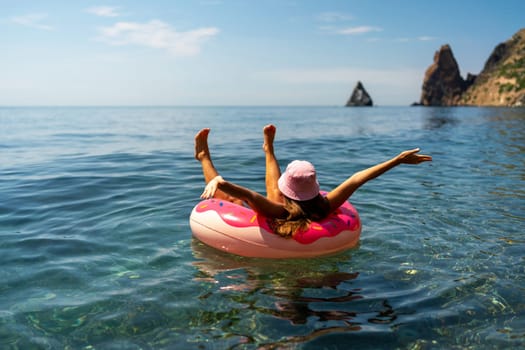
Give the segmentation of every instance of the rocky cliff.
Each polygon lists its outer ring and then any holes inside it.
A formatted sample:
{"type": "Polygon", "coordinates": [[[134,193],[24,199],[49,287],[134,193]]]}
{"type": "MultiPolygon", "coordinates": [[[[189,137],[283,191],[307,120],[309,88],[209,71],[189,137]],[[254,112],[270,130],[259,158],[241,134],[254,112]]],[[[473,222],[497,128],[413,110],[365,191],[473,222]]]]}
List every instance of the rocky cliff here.
{"type": "Polygon", "coordinates": [[[510,39],[496,46],[479,75],[468,74],[466,80],[461,77],[458,65],[449,46],[445,45],[435,54],[433,64],[427,69],[424,79],[420,104],[426,106],[525,106],[525,29],[521,29],[510,39]]]}
{"type": "Polygon", "coordinates": [[[450,106],[457,105],[460,100],[463,93],[466,89],[466,81],[461,77],[459,67],[456,61],[449,45],[444,45],[435,53],[433,64],[426,70],[422,89],[421,104],[427,106],[450,106]]]}
{"type": "Polygon", "coordinates": [[[474,82],[465,92],[459,104],[466,105],[503,106],[525,106],[525,29],[522,29],[507,41],[498,45],[487,60],[483,69],[474,82]]]}

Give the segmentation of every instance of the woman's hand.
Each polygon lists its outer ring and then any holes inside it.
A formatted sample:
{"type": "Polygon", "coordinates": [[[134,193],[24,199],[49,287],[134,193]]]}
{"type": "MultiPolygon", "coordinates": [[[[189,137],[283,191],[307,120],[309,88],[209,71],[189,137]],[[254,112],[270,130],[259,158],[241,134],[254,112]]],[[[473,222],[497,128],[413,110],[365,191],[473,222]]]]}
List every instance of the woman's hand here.
{"type": "Polygon", "coordinates": [[[208,183],[205,188],[203,193],[199,196],[203,199],[209,199],[213,197],[218,188],[219,184],[224,182],[224,179],[219,175],[218,175],[209,182],[208,183]]]}
{"type": "Polygon", "coordinates": [[[416,154],[421,150],[418,148],[410,150],[408,150],[400,153],[397,157],[398,162],[402,164],[417,164],[428,161],[432,161],[432,157],[428,155],[426,155],[416,154]]]}

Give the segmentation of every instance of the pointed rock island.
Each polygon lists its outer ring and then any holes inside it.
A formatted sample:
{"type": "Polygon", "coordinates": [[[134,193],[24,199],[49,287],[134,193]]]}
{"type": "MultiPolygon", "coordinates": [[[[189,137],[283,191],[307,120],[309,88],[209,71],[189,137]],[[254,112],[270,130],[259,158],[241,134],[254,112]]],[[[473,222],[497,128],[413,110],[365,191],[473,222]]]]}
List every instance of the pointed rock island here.
{"type": "Polygon", "coordinates": [[[345,106],[349,107],[373,106],[373,102],[370,96],[360,81],[359,80],[345,106]]]}

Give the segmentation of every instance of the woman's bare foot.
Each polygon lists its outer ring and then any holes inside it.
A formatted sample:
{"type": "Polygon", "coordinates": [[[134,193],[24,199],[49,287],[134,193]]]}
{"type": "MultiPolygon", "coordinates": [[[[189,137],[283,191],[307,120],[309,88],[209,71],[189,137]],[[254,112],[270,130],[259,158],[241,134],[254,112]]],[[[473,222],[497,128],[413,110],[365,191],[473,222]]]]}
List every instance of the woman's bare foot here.
{"type": "Polygon", "coordinates": [[[210,130],[209,128],[204,128],[197,133],[195,137],[195,158],[201,162],[205,159],[209,159],[210,158],[210,154],[207,141],[210,130]]]}
{"type": "Polygon", "coordinates": [[[276,128],[274,125],[270,124],[266,125],[263,129],[263,135],[264,137],[263,146],[262,146],[264,151],[267,152],[273,153],[273,144],[276,132],[276,128]]]}
{"type": "MultiPolygon", "coordinates": [[[[219,174],[215,168],[212,161],[208,145],[208,137],[210,130],[209,128],[204,128],[197,133],[195,137],[195,157],[201,164],[205,182],[207,184],[219,174]]],[[[217,190],[214,195],[214,198],[222,199],[241,205],[244,203],[240,200],[228,195],[220,190],[217,190]]]]}

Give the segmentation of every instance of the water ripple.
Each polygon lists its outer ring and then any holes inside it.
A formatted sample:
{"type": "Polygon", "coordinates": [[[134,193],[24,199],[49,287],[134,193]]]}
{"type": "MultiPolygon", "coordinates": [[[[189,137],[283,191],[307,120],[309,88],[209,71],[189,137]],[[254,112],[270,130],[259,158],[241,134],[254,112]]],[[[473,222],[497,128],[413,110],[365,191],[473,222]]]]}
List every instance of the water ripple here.
{"type": "Polygon", "coordinates": [[[466,109],[378,108],[363,110],[336,108],[98,108],[0,109],[2,123],[0,183],[0,339],[1,348],[103,348],[208,349],[345,348],[349,345],[361,348],[517,348],[525,346],[523,293],[525,272],[523,252],[524,197],[523,184],[525,117],[521,109],[466,109]],[[352,198],[364,224],[359,246],[335,256],[303,260],[248,259],[217,252],[192,238],[187,219],[204,186],[199,164],[193,158],[193,136],[200,127],[212,127],[210,142],[217,168],[226,178],[264,192],[264,155],[261,149],[261,127],[271,121],[279,125],[275,148],[283,166],[296,157],[314,162],[323,189],[330,189],[351,174],[406,149],[418,146],[435,157],[431,165],[400,167],[364,186],[352,198]]]}

